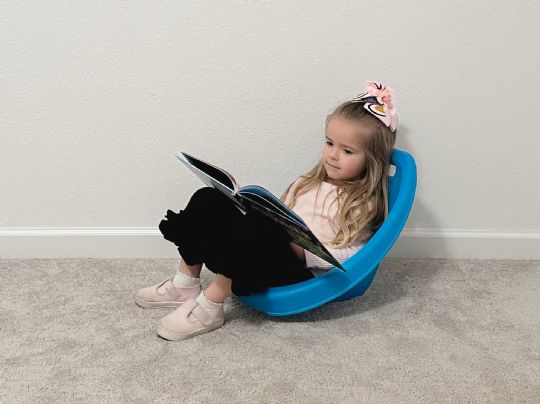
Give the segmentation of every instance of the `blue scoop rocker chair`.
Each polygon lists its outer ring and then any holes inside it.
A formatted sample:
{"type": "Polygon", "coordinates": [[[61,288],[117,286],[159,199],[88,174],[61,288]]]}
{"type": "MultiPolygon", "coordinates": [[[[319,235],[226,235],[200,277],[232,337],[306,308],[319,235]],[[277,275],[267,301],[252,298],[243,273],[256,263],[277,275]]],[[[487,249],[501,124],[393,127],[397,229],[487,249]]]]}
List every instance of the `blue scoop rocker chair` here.
{"type": "Polygon", "coordinates": [[[243,296],[236,297],[245,304],[254,309],[272,316],[284,316],[296,314],[310,310],[332,301],[343,301],[362,295],[370,285],[381,262],[398,238],[405,224],[413,204],[417,179],[415,159],[408,153],[398,149],[394,149],[391,162],[395,167],[395,174],[389,177],[389,213],[383,224],[357,253],[343,263],[344,271],[337,268],[333,268],[323,275],[303,282],[291,285],[268,288],[264,292],[243,296]]]}

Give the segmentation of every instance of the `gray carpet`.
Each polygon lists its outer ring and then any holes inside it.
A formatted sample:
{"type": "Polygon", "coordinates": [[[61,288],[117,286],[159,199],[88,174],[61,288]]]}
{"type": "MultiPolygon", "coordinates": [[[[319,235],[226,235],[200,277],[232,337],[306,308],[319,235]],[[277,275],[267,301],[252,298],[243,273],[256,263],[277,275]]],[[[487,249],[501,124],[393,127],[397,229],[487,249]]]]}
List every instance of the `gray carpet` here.
{"type": "MultiPolygon", "coordinates": [[[[233,297],[226,302],[226,324],[218,330],[182,342],[169,342],[158,337],[155,331],[157,321],[173,309],[142,309],[134,304],[132,296],[137,289],[157,282],[174,273],[178,261],[171,259],[67,259],[63,260],[0,260],[2,306],[0,314],[0,402],[81,402],[290,403],[507,402],[539,402],[540,396],[540,261],[518,261],[413,259],[385,259],[371,287],[363,296],[346,302],[331,303],[310,312],[286,318],[273,318],[247,308],[233,297]]],[[[202,278],[207,285],[213,275],[205,268],[202,278]]]]}

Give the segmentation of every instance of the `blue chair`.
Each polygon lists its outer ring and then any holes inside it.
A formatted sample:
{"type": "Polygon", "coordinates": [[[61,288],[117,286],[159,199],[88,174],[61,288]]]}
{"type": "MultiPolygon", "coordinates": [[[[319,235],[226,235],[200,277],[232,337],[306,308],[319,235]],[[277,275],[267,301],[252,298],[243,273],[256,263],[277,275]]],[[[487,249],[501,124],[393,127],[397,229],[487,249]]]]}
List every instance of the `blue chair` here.
{"type": "Polygon", "coordinates": [[[415,194],[417,178],[414,158],[408,153],[398,149],[394,149],[391,162],[396,168],[393,176],[389,177],[389,213],[383,224],[378,230],[358,252],[343,263],[345,272],[337,268],[333,268],[323,275],[297,284],[269,288],[263,292],[245,296],[237,296],[245,305],[272,316],[284,316],[296,314],[310,310],[332,301],[344,301],[362,295],[371,283],[381,262],[398,238],[403,228],[411,210],[415,194]]]}

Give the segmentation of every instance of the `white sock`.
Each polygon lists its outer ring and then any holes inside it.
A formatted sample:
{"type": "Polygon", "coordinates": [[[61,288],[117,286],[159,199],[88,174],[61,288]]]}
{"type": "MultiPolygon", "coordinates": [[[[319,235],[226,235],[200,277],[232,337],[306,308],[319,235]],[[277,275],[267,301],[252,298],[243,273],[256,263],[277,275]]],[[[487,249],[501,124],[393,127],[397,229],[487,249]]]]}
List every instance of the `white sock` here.
{"type": "Polygon", "coordinates": [[[192,277],[183,273],[178,270],[172,281],[172,282],[175,287],[190,287],[197,286],[200,282],[200,278],[198,277],[192,277]]]}
{"type": "Polygon", "coordinates": [[[197,298],[196,299],[196,300],[202,307],[206,309],[210,309],[217,308],[223,305],[223,303],[217,303],[210,300],[205,296],[204,292],[201,292],[197,298]]]}

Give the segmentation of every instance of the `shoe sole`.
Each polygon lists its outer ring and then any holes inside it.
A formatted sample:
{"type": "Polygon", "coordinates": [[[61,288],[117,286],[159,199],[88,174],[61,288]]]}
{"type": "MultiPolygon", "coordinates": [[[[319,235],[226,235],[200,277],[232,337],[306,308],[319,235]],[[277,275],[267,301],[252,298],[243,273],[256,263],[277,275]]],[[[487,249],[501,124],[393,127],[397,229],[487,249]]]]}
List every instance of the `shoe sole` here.
{"type": "Polygon", "coordinates": [[[168,340],[173,341],[183,340],[205,333],[210,332],[223,326],[224,322],[220,324],[219,323],[211,328],[207,329],[207,328],[202,329],[186,335],[182,334],[175,333],[164,328],[158,324],[157,327],[157,334],[161,337],[168,340]]]}
{"type": "Polygon", "coordinates": [[[134,298],[136,304],[141,307],[146,308],[175,308],[181,306],[183,302],[169,301],[160,302],[156,302],[146,301],[136,296],[134,298]]]}

